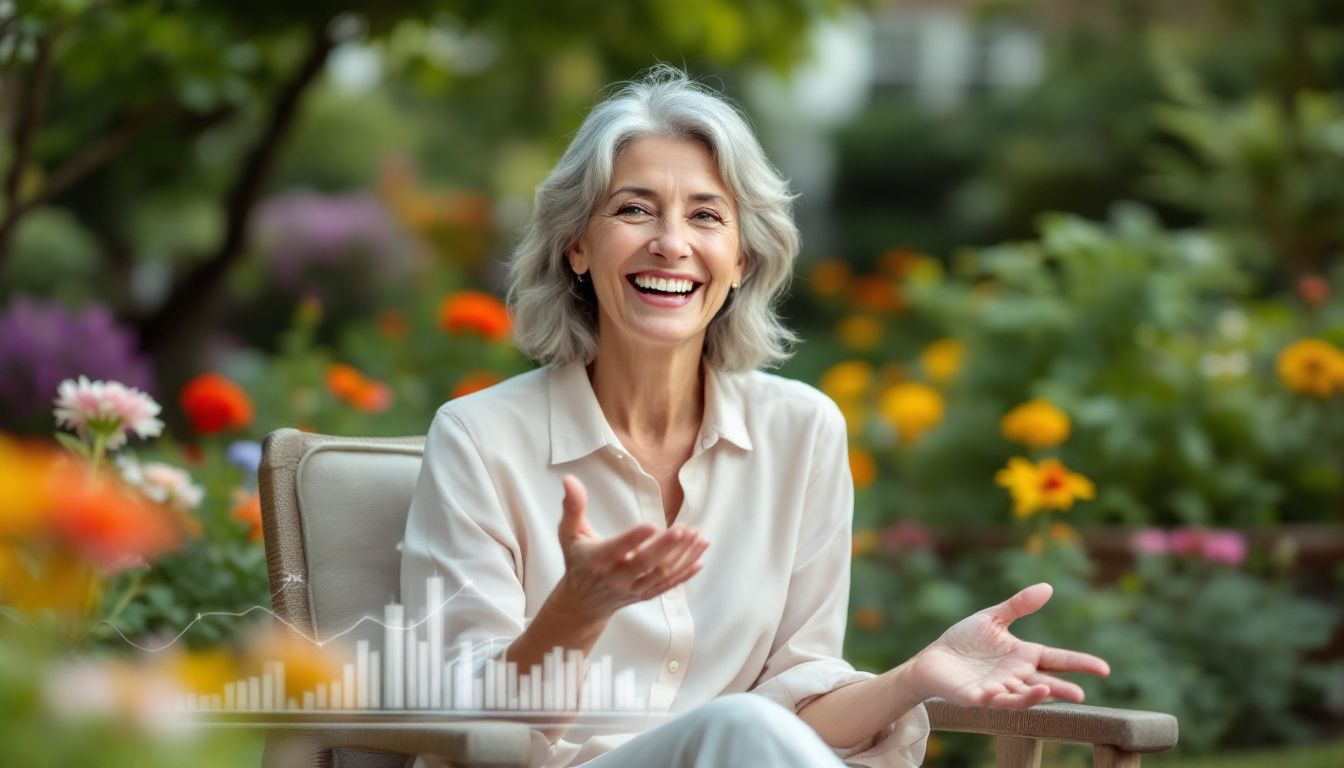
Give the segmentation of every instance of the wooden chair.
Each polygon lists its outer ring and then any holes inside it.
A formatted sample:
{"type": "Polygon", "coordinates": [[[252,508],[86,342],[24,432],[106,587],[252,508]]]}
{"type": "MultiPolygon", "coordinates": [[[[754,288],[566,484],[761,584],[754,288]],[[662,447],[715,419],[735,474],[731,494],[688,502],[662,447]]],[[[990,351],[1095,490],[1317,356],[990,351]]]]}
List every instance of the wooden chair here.
{"type": "MultiPolygon", "coordinates": [[[[311,636],[324,637],[353,625],[363,616],[381,616],[383,604],[399,593],[399,546],[421,459],[425,439],[335,437],[281,428],[265,440],[260,476],[264,536],[275,612],[311,636]]],[[[528,766],[531,735],[527,725],[501,721],[437,722],[427,713],[392,720],[374,715],[337,716],[318,724],[294,717],[290,723],[272,723],[264,765],[347,768],[402,768],[409,754],[437,754],[460,766],[528,766]]],[[[1138,767],[1141,754],[1170,749],[1177,741],[1177,719],[1167,714],[1068,704],[1045,704],[1019,711],[964,707],[933,699],[926,704],[933,729],[995,735],[1000,768],[1031,768],[1040,764],[1042,742],[1055,741],[1091,744],[1096,768],[1138,767]]],[[[356,637],[376,641],[381,628],[373,624],[356,637]]]]}

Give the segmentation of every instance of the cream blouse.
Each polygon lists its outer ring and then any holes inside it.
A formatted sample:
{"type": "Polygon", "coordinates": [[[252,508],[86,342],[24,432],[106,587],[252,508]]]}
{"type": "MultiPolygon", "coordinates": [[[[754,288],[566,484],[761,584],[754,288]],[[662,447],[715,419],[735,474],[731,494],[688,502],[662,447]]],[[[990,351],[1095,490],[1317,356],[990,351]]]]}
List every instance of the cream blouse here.
{"type": "MultiPolygon", "coordinates": [[[[611,619],[588,658],[611,655],[613,669],[634,669],[639,699],[647,698],[651,724],[731,692],[754,692],[797,711],[818,695],[873,676],[841,660],[849,587],[853,493],[844,420],[833,402],[808,385],[761,372],[730,374],[706,369],[704,421],[692,455],[679,472],[685,499],[675,521],[698,529],[710,542],[699,575],[656,598],[622,608],[611,619]]],[[[428,432],[423,464],[407,522],[402,561],[402,603],[424,606],[426,577],[436,574],[444,578],[448,646],[466,642],[500,651],[524,629],[562,576],[565,568],[557,536],[565,474],[574,474],[587,486],[589,524],[607,538],[643,522],[666,528],[660,488],[621,444],[604,417],[582,364],[537,369],[441,406],[428,432]]],[[[848,764],[886,768],[915,765],[922,761],[929,722],[921,705],[867,742],[837,752],[848,764]]],[[[534,763],[549,767],[578,765],[635,734],[587,736],[576,730],[541,754],[534,763]]]]}

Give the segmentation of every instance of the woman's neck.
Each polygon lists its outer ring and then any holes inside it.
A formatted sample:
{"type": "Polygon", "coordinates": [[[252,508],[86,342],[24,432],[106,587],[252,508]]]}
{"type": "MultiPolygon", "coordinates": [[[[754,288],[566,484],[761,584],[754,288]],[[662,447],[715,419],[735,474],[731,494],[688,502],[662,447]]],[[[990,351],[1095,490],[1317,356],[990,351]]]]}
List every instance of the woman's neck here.
{"type": "Polygon", "coordinates": [[[701,366],[701,346],[636,351],[628,346],[599,344],[599,354],[588,367],[588,373],[598,402],[608,422],[619,435],[628,437],[643,445],[658,445],[698,430],[703,416],[703,384],[701,366]]]}

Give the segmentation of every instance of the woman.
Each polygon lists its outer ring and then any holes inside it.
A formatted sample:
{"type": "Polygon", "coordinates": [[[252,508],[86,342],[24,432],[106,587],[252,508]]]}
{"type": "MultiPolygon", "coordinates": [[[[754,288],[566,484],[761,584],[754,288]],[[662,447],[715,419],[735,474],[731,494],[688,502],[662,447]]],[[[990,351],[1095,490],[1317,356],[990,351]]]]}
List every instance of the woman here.
{"type": "Polygon", "coordinates": [[[1025,707],[1050,696],[1081,701],[1082,690],[1052,672],[1108,673],[1100,658],[1017,641],[1006,627],[1048,600],[1049,585],[1037,585],[956,625],[916,657],[881,676],[856,671],[840,658],[848,597],[852,504],[844,422],[836,406],[814,389],[758,370],[785,359],[792,336],[773,312],[800,249],[788,191],[737,110],[675,69],[661,66],[595,108],[538,192],[533,220],[511,264],[510,295],[520,349],[547,366],[441,407],[431,427],[404,543],[403,603],[423,605],[427,576],[444,578],[450,643],[468,642],[527,671],[557,645],[635,672],[635,691],[661,725],[639,734],[593,736],[573,730],[539,742],[533,763],[546,766],[835,765],[906,766],[921,762],[928,726],[921,702],[931,696],[990,706],[1025,707]]]}

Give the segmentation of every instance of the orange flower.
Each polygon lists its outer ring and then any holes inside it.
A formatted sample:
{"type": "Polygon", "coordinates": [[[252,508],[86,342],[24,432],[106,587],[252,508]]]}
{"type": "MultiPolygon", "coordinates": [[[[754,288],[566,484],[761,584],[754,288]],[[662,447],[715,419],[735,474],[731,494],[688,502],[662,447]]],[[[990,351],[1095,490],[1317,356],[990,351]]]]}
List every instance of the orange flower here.
{"type": "Polygon", "coordinates": [[[1037,398],[1014,408],[1001,419],[1001,429],[1003,436],[1010,441],[1021,443],[1037,450],[1055,446],[1065,441],[1070,436],[1071,424],[1068,415],[1047,400],[1037,398]]]}
{"type": "Polygon", "coordinates": [[[854,533],[852,540],[852,556],[859,557],[876,550],[878,543],[878,536],[876,532],[870,529],[865,529],[854,533]]]}
{"type": "Polygon", "coordinates": [[[872,485],[876,478],[877,472],[876,462],[870,453],[860,448],[855,447],[850,449],[848,457],[854,484],[856,489],[862,489],[872,485]]]}
{"type": "Polygon", "coordinates": [[[249,495],[239,489],[235,494],[235,504],[229,515],[232,519],[248,526],[248,537],[254,541],[261,541],[263,534],[260,499],[259,494],[253,493],[249,495]]]}
{"type": "Polygon", "coordinates": [[[875,312],[892,312],[904,309],[905,303],[903,298],[892,283],[882,278],[871,276],[863,276],[854,281],[852,287],[852,298],[856,306],[862,309],[875,312]]]}
{"type": "Polygon", "coordinates": [[[858,609],[854,615],[855,624],[862,630],[869,632],[873,632],[877,631],[881,628],[883,621],[883,616],[881,610],[871,606],[858,609]]]}
{"type": "Polygon", "coordinates": [[[252,423],[254,416],[251,400],[243,389],[229,379],[214,373],[206,373],[198,376],[187,383],[180,394],[179,403],[189,419],[193,428],[200,433],[209,434],[245,428],[252,423]]]}
{"type": "Polygon", "coordinates": [[[1020,457],[1010,459],[1007,466],[996,474],[996,483],[1008,489],[1014,501],[1013,514],[1018,517],[1026,517],[1046,509],[1065,511],[1070,510],[1076,500],[1089,500],[1095,498],[1095,488],[1092,482],[1084,476],[1072,472],[1057,459],[1046,459],[1037,464],[1020,457]]]}
{"type": "Polygon", "coordinates": [[[409,333],[409,321],[404,313],[393,309],[388,309],[379,313],[375,319],[375,324],[378,331],[385,339],[396,342],[404,340],[409,333]]]}
{"type": "Polygon", "coordinates": [[[459,382],[450,395],[450,399],[455,399],[482,390],[500,382],[503,377],[492,371],[474,371],[466,374],[459,382]]]}
{"type": "Polygon", "coordinates": [[[367,378],[354,367],[343,363],[336,363],[328,366],[325,376],[328,390],[338,399],[365,413],[380,413],[388,409],[392,402],[392,393],[387,385],[367,378]]]}
{"type": "Polygon", "coordinates": [[[812,268],[810,276],[812,290],[818,295],[824,297],[834,297],[840,295],[848,285],[851,279],[851,271],[849,265],[844,262],[832,260],[820,261],[812,268]]]}
{"type": "Polygon", "coordinates": [[[143,562],[174,549],[180,544],[181,534],[171,511],[107,476],[89,474],[82,466],[65,465],[48,474],[49,492],[54,502],[48,522],[57,538],[107,573],[113,573],[143,562]]]}
{"type": "Polygon", "coordinates": [[[870,350],[879,344],[882,338],[884,329],[881,323],[876,319],[868,315],[852,315],[843,319],[837,327],[836,332],[842,343],[855,350],[870,350]]]}
{"type": "Polygon", "coordinates": [[[1074,528],[1063,522],[1057,521],[1051,523],[1045,536],[1039,533],[1035,533],[1030,536],[1026,545],[1027,550],[1033,554],[1041,554],[1046,548],[1047,544],[1061,544],[1069,546],[1079,546],[1082,542],[1082,537],[1074,528]]]}
{"type": "Polygon", "coordinates": [[[48,490],[42,479],[58,455],[52,447],[36,443],[28,444],[14,442],[0,436],[0,540],[27,537],[38,531],[45,521],[45,514],[50,502],[48,490]]]}
{"type": "Polygon", "coordinates": [[[439,324],[444,331],[455,334],[474,333],[492,341],[500,341],[507,338],[511,329],[511,320],[505,305],[492,295],[476,291],[462,291],[444,298],[439,309],[439,324]]]}

